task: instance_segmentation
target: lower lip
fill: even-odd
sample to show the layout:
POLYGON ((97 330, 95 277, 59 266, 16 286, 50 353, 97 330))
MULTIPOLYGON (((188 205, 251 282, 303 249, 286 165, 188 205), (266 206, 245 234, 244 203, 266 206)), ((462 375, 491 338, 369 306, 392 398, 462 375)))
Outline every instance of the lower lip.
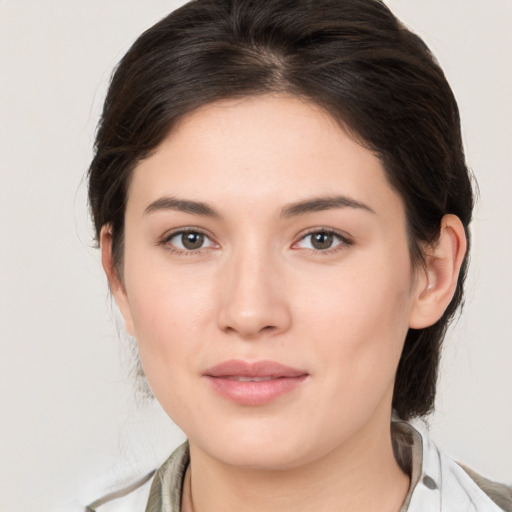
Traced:
POLYGON ((306 379, 306 375, 295 377, 285 377, 263 381, 242 381, 219 377, 206 376, 214 390, 224 397, 238 404, 254 406, 263 405, 271 402, 284 395, 289 393, 297 388, 306 379))

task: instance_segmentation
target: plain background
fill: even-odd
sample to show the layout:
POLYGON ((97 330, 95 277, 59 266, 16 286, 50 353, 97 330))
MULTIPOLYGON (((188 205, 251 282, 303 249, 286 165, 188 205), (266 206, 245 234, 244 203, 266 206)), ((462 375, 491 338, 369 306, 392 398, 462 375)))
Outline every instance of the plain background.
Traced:
MULTIPOLYGON (((111 70, 136 36, 182 2, 158 0, 0 0, 0 351, 0 511, 12 512, 77 510, 119 482, 125 482, 161 463, 183 437, 154 403, 137 405, 129 364, 131 343, 118 334, 97 250, 92 247, 92 232, 87 215, 84 177, 91 155, 94 130, 111 70)), ((481 194, 473 226, 474 245, 465 311, 446 341, 436 414, 429 420, 432 436, 446 452, 493 478, 512 483, 512 224, 512 128, 512 58, 512 0, 389 0, 389 5, 404 22, 423 37, 440 60, 460 104, 468 160, 479 181, 481 194)))

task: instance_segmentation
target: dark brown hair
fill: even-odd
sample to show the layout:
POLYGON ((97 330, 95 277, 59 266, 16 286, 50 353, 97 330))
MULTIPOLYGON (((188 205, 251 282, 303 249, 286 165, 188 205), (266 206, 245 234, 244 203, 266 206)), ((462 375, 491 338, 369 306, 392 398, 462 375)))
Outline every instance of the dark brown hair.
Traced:
MULTIPOLYGON (((448 213, 458 215, 467 231, 473 207, 472 187, 463 152, 457 104, 442 71, 422 40, 404 27, 380 0, 193 0, 172 13, 141 35, 120 62, 113 75, 97 134, 94 157, 89 170, 89 200, 97 236, 105 223, 111 226, 113 237, 113 254, 118 272, 122 267, 124 213, 131 172, 137 164, 154 150, 183 115, 201 106, 221 99, 279 92, 300 96, 321 106, 359 141, 380 157, 390 183, 403 198, 406 210, 411 258, 416 267, 423 263, 422 245, 435 243, 439 235, 441 218, 448 213)), ((419 330, 409 329, 396 377, 392 406, 403 419, 430 413, 434 403, 440 348, 448 323, 462 300, 467 256, 462 267, 454 297, 442 318, 433 326, 419 330)))

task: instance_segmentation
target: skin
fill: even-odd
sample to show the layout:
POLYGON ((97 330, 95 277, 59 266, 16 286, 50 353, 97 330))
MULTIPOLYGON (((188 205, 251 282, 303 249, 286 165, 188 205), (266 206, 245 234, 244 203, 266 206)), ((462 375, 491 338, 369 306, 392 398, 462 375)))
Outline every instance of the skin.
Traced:
POLYGON ((135 168, 128 194, 122 275, 116 274, 111 257, 111 231, 106 225, 101 236, 103 263, 129 333, 137 338, 142 364, 154 394, 173 421, 181 427, 190 441, 191 464, 186 483, 192 498, 183 506, 203 512, 212 510, 319 511, 398 511, 410 484, 393 457, 389 428, 394 378, 407 330, 433 324, 441 315, 452 297, 465 246, 464 232, 458 218, 445 215, 438 244, 426 249, 426 269, 414 269, 410 261, 403 201, 388 182, 378 156, 356 142, 319 107, 290 96, 276 95, 218 102, 189 113, 155 151, 135 168), (209 367, 230 359, 249 361, 272 360, 305 371, 308 376, 296 389, 263 405, 241 405, 217 393, 204 376, 209 367), (185 229, 206 235, 198 249, 186 249, 179 231, 185 229), (331 248, 319 249, 313 245, 311 232, 333 232, 331 248), (187 211, 175 200, 201 202, 202 210, 187 211), (312 211, 311 200, 344 197, 344 204, 318 203, 312 211), (289 206, 309 201, 309 209, 289 206))

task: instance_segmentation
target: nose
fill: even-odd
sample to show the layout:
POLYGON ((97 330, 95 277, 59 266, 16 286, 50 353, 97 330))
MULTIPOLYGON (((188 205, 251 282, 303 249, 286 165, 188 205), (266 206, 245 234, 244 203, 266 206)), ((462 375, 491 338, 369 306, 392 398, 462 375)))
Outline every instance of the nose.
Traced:
POLYGON ((218 325, 223 331, 237 333, 239 337, 246 339, 256 339, 263 336, 279 334, 288 330, 291 324, 291 315, 289 306, 286 299, 286 290, 277 263, 272 261, 271 255, 256 251, 248 251, 243 255, 234 255, 224 268, 219 286, 220 296, 218 315, 218 325))

